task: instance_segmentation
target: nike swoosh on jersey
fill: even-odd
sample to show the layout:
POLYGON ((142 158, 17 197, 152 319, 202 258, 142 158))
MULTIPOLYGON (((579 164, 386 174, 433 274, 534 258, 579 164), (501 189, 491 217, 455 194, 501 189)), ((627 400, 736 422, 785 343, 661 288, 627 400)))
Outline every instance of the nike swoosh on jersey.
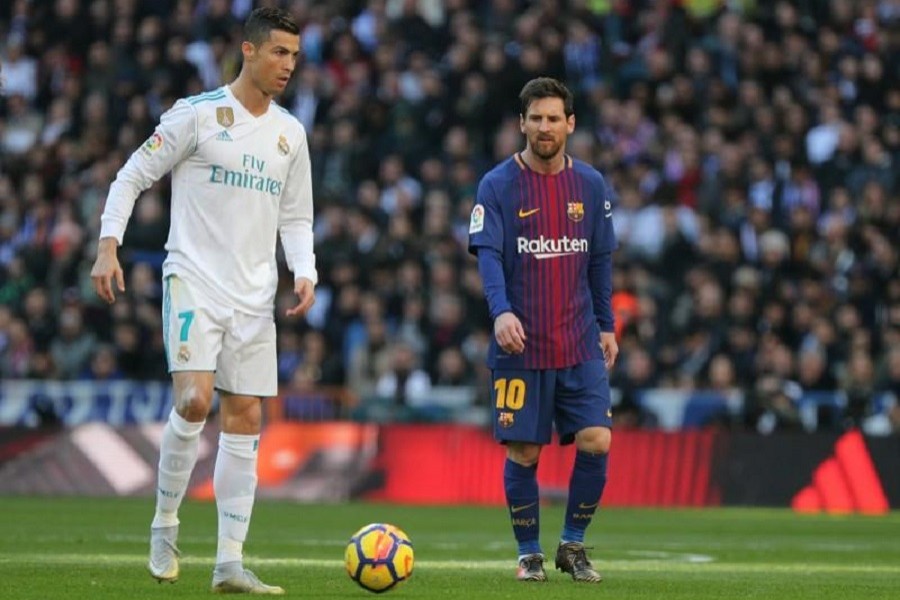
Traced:
POLYGON ((535 214, 540 211, 540 208, 536 208, 527 210, 519 209, 518 213, 518 217, 521 218, 525 218, 534 214, 535 214))
POLYGON ((592 509, 597 507, 599 503, 600 502, 598 502, 591 504, 586 504, 582 502, 583 503, 579 503, 579 509, 592 509))
POLYGON ((536 504, 536 502, 533 502, 528 504, 520 506, 513 506, 510 508, 510 512, 514 514, 526 509, 530 508, 536 504))

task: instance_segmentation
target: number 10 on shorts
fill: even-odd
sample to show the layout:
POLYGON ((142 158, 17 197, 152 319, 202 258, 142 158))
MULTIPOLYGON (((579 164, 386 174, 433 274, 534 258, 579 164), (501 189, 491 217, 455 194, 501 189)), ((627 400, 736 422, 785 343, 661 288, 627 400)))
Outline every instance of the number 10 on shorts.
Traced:
POLYGON ((501 409, 518 410, 524 406, 526 387, 525 380, 517 378, 510 379, 504 378, 499 378, 494 381, 496 408, 501 409))

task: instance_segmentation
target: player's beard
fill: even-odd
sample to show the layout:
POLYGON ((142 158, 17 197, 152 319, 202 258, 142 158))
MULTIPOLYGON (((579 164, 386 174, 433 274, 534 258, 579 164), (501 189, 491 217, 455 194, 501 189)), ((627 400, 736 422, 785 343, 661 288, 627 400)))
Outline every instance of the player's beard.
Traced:
POLYGON ((557 156, 561 152, 562 145, 554 140, 542 140, 538 138, 535 138, 531 150, 537 157, 543 160, 549 160, 557 156))

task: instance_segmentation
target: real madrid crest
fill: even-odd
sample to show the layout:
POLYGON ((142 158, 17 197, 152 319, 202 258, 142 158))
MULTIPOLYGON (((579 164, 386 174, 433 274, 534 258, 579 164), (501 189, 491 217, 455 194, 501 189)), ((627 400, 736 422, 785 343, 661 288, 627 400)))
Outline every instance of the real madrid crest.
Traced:
POLYGON ((218 124, 223 127, 227 128, 234 124, 234 115, 232 107, 228 106, 216 107, 216 116, 218 124))
POLYGON ((575 201, 568 201, 567 204, 567 215, 569 219, 575 222, 579 222, 583 220, 584 216, 584 209, 583 202, 575 201))
POLYGON ((182 364, 187 363, 190 359, 191 355, 189 350, 186 345, 181 345, 179 348, 176 360, 177 362, 182 364))
POLYGON ((284 135, 279 135, 277 147, 280 154, 285 156, 289 154, 290 150, 290 147, 284 135))

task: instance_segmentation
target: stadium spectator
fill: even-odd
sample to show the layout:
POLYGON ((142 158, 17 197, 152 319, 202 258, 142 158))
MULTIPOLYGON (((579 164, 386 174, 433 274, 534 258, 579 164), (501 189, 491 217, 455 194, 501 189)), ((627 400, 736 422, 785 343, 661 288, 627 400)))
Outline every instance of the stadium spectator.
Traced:
POLYGON ((82 375, 82 379, 93 381, 113 381, 122 379, 122 373, 118 366, 118 361, 116 351, 114 347, 108 344, 100 344, 95 349, 91 357, 89 365, 87 369, 82 375))
POLYGON ((50 352, 59 377, 63 379, 73 379, 80 376, 88 366, 91 358, 97 346, 96 336, 92 332, 85 330, 81 306, 74 304, 61 308, 59 319, 59 334, 50 345, 50 352))
POLYGON ((394 343, 390 351, 390 362, 388 368, 378 379, 375 386, 375 393, 378 398, 390 400, 397 407, 421 406, 428 402, 428 393, 432 384, 430 376, 419 365, 419 359, 414 350, 408 343, 399 341, 394 343))

